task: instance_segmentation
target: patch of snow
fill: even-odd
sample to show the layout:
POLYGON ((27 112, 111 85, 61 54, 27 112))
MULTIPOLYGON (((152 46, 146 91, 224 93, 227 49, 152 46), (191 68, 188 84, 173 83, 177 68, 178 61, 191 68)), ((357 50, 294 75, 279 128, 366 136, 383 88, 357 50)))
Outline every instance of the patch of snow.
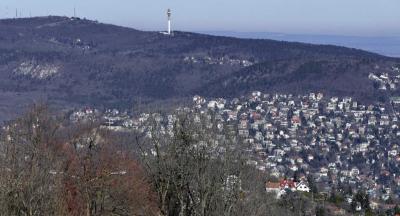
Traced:
POLYGON ((184 62, 189 63, 202 63, 212 65, 227 65, 234 66, 249 67, 255 64, 257 62, 253 62, 249 60, 243 59, 236 59, 228 57, 225 57, 213 58, 209 56, 198 57, 190 56, 186 56, 183 60, 184 62))
POLYGON ((61 67, 53 64, 39 64, 34 61, 26 61, 21 63, 18 67, 13 70, 13 73, 16 75, 30 76, 31 78, 40 79, 46 79, 55 75, 59 73, 60 68, 61 67))

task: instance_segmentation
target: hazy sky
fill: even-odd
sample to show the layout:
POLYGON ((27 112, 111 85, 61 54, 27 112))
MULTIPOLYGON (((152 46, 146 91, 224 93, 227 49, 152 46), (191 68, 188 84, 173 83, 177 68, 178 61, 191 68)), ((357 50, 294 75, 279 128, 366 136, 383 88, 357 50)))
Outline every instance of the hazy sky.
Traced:
POLYGON ((65 15, 71 16, 75 5, 78 16, 98 20, 103 22, 132 27, 145 30, 156 30, 165 29, 166 9, 170 7, 173 11, 173 25, 174 29, 193 31, 230 31, 295 33, 352 35, 383 36, 400 36, 400 0, 103 0, 102 0, 0 0, 0 17, 14 17, 16 7, 22 16, 65 15))

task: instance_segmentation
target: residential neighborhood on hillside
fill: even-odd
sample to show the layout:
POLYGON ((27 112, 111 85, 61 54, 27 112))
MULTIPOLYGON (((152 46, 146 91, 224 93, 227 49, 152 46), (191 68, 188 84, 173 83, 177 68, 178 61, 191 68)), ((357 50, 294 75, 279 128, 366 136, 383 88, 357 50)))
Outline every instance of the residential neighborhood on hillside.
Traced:
MULTIPOLYGON (((202 116, 209 120, 210 127, 215 127, 219 135, 217 142, 233 138, 245 143, 243 151, 248 157, 247 163, 259 170, 268 174, 269 178, 265 180, 266 191, 275 193, 278 199, 289 191, 299 191, 307 193, 311 191, 328 196, 334 192, 339 192, 344 194, 349 205, 353 202, 351 197, 359 191, 365 191, 371 199, 371 208, 391 208, 390 203, 398 203, 400 188, 399 164, 400 160, 400 141, 399 118, 400 111, 394 101, 388 106, 384 104, 362 104, 349 97, 340 98, 336 97, 325 97, 320 93, 311 93, 307 95, 273 94, 266 94, 256 91, 247 96, 229 100, 221 98, 215 99, 209 99, 199 96, 193 97, 193 106, 179 108, 176 112, 186 112, 198 117, 202 116)), ((103 128, 119 131, 136 131, 150 135, 152 128, 147 122, 152 119, 164 125, 160 128, 162 133, 173 135, 174 121, 176 114, 143 113, 138 116, 130 116, 125 112, 120 112, 116 110, 108 110, 103 113, 97 110, 86 109, 75 113, 70 116, 74 121, 83 120, 94 115, 103 120, 103 128)))

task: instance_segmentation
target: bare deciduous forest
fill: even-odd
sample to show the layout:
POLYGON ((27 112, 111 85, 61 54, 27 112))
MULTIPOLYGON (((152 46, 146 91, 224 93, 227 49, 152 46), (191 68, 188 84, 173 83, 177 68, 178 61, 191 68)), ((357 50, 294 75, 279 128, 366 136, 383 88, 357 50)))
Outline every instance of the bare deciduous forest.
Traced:
POLYGON ((98 123, 73 124, 65 120, 63 116, 52 113, 45 105, 34 105, 29 112, 4 126, 1 132, 0 159, 1 168, 0 185, 0 211, 2 215, 116 215, 288 215, 288 210, 281 207, 273 197, 265 192, 263 183, 264 175, 248 167, 241 151, 241 142, 233 136, 222 144, 215 141, 212 127, 207 126, 212 119, 198 119, 182 114, 175 121, 173 136, 159 132, 157 121, 153 121, 153 132, 145 134, 117 134, 100 128, 98 123))

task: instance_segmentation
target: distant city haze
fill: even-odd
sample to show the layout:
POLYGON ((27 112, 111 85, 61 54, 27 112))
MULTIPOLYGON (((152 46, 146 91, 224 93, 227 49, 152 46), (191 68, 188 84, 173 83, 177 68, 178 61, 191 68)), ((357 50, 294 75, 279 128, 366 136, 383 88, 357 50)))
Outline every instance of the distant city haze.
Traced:
POLYGON ((172 8, 172 30, 178 30, 200 32, 218 32, 226 35, 242 37, 247 35, 258 38, 267 38, 278 39, 320 43, 327 43, 362 48, 392 56, 400 56, 399 40, 400 32, 400 14, 398 10, 400 6, 400 0, 264 0, 203 0, 199 1, 177 0, 79 0, 0 0, 0 18, 6 18, 57 15, 74 16, 74 7, 77 16, 113 24, 130 27, 142 30, 165 30, 167 26, 166 17, 167 8, 172 8), (347 38, 340 38, 341 43, 336 43, 331 39, 316 38, 311 35, 348 36, 368 37, 374 40, 365 39, 360 43, 365 44, 361 46, 357 38, 348 38, 352 40, 343 42, 347 38), (295 37, 276 37, 270 32, 275 32, 298 36, 295 37), (310 35, 307 40, 297 35, 310 35), (236 34, 231 34, 234 32, 243 32, 236 34), (259 35, 260 31, 263 35, 259 35))

